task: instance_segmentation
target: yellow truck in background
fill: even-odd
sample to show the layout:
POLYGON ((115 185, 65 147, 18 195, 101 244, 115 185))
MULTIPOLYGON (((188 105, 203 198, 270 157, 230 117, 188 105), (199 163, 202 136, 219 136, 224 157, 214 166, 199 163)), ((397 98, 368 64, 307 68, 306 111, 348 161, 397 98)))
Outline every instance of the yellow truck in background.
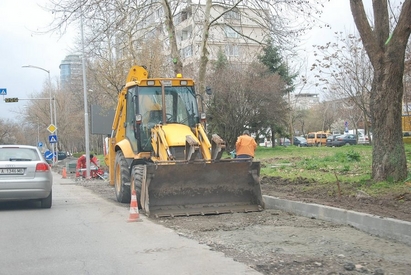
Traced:
POLYGON ((326 146, 326 141, 327 137, 331 134, 328 132, 323 131, 320 131, 316 132, 311 132, 307 134, 307 142, 308 146, 318 146, 316 147, 322 146, 326 146))
POLYGON ((402 118, 402 124, 403 138, 403 142, 409 144, 411 144, 411 116, 409 115, 403 115, 402 118))

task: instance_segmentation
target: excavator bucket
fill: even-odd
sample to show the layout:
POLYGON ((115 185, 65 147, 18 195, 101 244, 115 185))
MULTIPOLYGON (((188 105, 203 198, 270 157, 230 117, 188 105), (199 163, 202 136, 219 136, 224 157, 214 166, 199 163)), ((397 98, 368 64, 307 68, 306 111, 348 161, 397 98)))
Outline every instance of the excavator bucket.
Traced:
POLYGON ((143 178, 141 193, 141 204, 147 216, 161 217, 168 216, 178 216, 201 215, 240 212, 262 211, 264 207, 259 179, 260 169, 260 162, 232 160, 219 160, 221 161, 210 163, 198 162, 166 164, 157 164, 147 165, 145 180, 143 178))

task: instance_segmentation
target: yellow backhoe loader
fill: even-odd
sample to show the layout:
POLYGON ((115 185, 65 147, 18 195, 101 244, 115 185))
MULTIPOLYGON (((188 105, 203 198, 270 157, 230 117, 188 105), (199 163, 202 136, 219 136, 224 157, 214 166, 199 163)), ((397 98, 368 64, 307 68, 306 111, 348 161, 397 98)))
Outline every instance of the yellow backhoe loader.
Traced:
POLYGON ((262 211, 264 207, 259 179, 261 163, 242 159, 222 159, 226 143, 217 135, 208 136, 204 128, 205 114, 199 112, 193 80, 179 76, 172 78, 149 78, 146 69, 140 66, 133 66, 128 73, 126 84, 118 96, 118 101, 112 126, 112 132, 107 145, 108 149, 105 156, 105 161, 109 168, 110 185, 114 185, 117 201, 124 203, 130 202, 131 192, 136 191, 139 206, 147 216, 162 217, 160 216, 202 215, 236 212, 262 211))

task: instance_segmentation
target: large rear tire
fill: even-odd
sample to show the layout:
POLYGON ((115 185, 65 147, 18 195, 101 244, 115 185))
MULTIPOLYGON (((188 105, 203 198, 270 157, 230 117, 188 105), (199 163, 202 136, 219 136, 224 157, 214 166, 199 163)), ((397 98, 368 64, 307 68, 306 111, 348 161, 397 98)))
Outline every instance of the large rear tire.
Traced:
POLYGON ((117 201, 121 203, 129 203, 131 199, 130 182, 130 170, 129 170, 127 162, 122 152, 121 151, 117 151, 116 155, 115 164, 115 185, 114 183, 116 197, 117 201))
POLYGON ((131 181, 131 191, 135 190, 138 203, 138 206, 141 210, 141 193, 142 183, 145 171, 145 166, 143 165, 135 165, 132 170, 131 181))

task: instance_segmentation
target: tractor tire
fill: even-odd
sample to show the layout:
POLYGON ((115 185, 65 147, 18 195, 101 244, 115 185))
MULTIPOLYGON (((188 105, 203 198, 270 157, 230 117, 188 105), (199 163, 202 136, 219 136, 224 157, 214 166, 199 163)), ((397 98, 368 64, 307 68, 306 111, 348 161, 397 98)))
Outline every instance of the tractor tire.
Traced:
POLYGON ((130 180, 130 170, 129 170, 127 162, 122 152, 121 151, 117 151, 115 161, 115 185, 114 183, 116 197, 117 201, 121 203, 129 203, 131 199, 130 180))
POLYGON ((131 191, 135 190, 139 209, 142 209, 141 204, 141 193, 142 183, 145 171, 145 165, 136 165, 132 167, 131 182, 131 191))

